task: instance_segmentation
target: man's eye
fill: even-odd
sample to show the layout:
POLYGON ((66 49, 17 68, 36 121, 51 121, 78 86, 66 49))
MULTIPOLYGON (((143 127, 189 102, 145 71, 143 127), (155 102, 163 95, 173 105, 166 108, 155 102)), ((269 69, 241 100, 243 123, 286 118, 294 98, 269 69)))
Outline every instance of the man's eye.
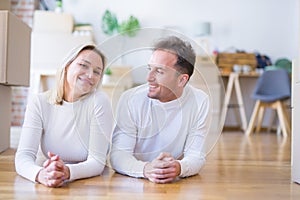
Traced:
POLYGON ((101 72, 99 71, 95 71, 93 72, 97 75, 101 75, 101 72))
POLYGON ((160 74, 163 74, 163 71, 161 69, 157 69, 156 72, 160 74))

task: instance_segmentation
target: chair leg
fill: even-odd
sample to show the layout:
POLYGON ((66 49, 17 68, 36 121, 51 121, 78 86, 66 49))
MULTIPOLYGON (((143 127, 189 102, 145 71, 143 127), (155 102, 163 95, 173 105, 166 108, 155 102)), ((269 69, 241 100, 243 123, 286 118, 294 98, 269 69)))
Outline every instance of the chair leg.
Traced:
POLYGON ((286 125, 288 134, 291 135, 291 123, 289 115, 288 115, 286 107, 284 103, 282 101, 281 103, 281 107, 283 112, 286 125))
POLYGON ((256 129, 256 133, 259 133, 260 132, 263 119, 265 110, 265 107, 262 105, 261 104, 258 114, 258 116, 256 129))
POLYGON ((245 133, 247 136, 251 134, 253 131, 255 125, 255 121, 257 117, 258 113, 261 103, 258 99, 255 104, 255 106, 251 117, 249 123, 248 127, 245 133))
POLYGON ((269 122, 269 126, 267 130, 267 132, 271 132, 275 121, 276 127, 277 125, 276 111, 274 112, 273 108, 271 111, 270 121, 269 122))
POLYGON ((284 138, 285 137, 289 135, 290 135, 291 131, 291 129, 289 119, 288 117, 282 101, 278 101, 278 114, 279 112, 281 116, 279 116, 280 125, 282 128, 284 138))
POLYGON ((290 128, 287 128, 286 120, 284 114, 282 103, 281 101, 276 101, 276 108, 279 120, 280 125, 282 129, 283 135, 285 137, 289 136, 288 135, 288 129, 290 128))
POLYGON ((276 133, 277 135, 281 135, 281 131, 282 131, 279 121, 278 123, 276 133))

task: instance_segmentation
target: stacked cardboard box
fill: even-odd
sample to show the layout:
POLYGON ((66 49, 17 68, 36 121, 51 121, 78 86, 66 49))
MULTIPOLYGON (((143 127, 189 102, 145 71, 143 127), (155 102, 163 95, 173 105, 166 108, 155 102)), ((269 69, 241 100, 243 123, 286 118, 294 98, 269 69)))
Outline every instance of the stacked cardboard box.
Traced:
POLYGON ((1 153, 3 151, 9 147, 10 137, 10 122, 11 102, 11 87, 2 85, 0 85, 0 129, 1 129, 0 136, 0 151, 1 153))
POLYGON ((10 139, 11 109, 11 86, 29 86, 30 74, 30 41, 31 29, 23 22, 19 19, 13 14, 8 11, 0 11, 0 25, 1 29, 0 34, 0 98, 0 152, 4 151, 9 147, 10 139))
POLYGON ((11 8, 11 4, 10 0, 1 0, 0 3, 0 10, 10 10, 11 8))

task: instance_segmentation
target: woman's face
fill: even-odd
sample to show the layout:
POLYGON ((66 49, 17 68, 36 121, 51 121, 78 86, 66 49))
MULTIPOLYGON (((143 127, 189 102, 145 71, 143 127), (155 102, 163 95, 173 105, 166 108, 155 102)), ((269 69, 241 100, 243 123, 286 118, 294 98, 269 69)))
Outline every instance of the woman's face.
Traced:
POLYGON ((74 61, 68 66, 66 68, 66 73, 65 92, 70 94, 70 93, 74 95, 73 98, 77 98, 94 90, 97 86, 102 76, 103 67, 101 56, 92 50, 82 50, 78 55, 74 61))

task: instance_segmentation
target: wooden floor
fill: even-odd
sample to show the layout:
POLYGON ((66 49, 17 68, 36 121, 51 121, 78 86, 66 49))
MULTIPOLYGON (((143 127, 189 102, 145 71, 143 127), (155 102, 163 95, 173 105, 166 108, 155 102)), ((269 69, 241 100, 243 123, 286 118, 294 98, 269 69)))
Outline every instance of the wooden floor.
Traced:
POLYGON ((177 181, 170 184, 155 184, 145 180, 132 178, 120 175, 107 168, 102 176, 76 181, 61 188, 48 188, 38 184, 34 184, 18 176, 14 170, 14 149, 9 149, 0 155, 0 199, 91 199, 172 199, 231 200, 255 200, 268 199, 273 200, 300 199, 300 185, 291 182, 290 155, 290 138, 286 139, 273 133, 263 133, 246 138, 241 132, 224 132, 213 150, 207 157, 207 163, 199 175, 177 181))

